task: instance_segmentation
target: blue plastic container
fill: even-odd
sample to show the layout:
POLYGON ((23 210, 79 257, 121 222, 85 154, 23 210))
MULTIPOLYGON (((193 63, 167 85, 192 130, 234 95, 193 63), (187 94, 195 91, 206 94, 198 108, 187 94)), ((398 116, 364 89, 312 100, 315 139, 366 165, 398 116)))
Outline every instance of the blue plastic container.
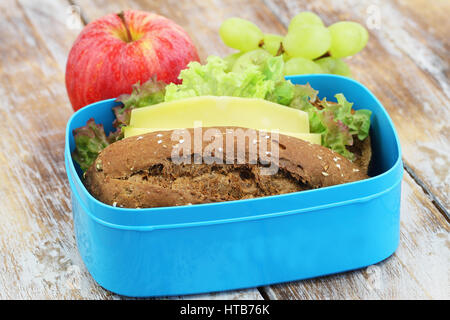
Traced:
POLYGON ((99 202, 88 193, 81 180, 80 170, 70 157, 75 145, 71 130, 84 125, 90 117, 103 124, 108 131, 112 129, 113 114, 111 108, 116 104, 113 99, 97 102, 76 112, 68 122, 66 132, 65 163, 72 194, 73 216, 78 249, 87 268, 95 280, 106 289, 121 295, 141 297, 191 294, 260 286, 326 275, 364 267, 385 259, 395 252, 399 242, 400 198, 403 170, 399 141, 393 124, 384 108, 368 89, 354 80, 334 75, 307 75, 288 77, 295 84, 309 84, 328 100, 334 100, 335 93, 341 93, 358 108, 367 108, 372 111, 371 132, 373 155, 372 177, 366 180, 313 190, 253 199, 190 206, 138 209, 117 208, 99 202))

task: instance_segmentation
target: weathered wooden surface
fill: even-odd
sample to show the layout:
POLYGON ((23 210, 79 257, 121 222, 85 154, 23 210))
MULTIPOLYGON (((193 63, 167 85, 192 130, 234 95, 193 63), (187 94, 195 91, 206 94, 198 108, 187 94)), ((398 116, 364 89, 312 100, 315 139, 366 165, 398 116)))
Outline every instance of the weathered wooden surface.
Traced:
POLYGON ((401 225, 400 245, 394 255, 380 263, 363 269, 337 275, 273 286, 265 288, 270 299, 448 299, 450 294, 449 283, 449 258, 450 250, 449 224, 424 195, 422 191, 407 174, 403 180, 402 187, 401 225))
MULTIPOLYGON (((441 208, 448 208, 449 172, 449 86, 448 79, 449 47, 447 14, 450 10, 449 1, 330 1, 178 1, 165 1, 133 1, 132 8, 158 12, 179 23, 192 36, 202 58, 210 54, 224 55, 232 51, 221 43, 217 31, 221 22, 227 17, 238 16, 252 20, 266 32, 283 33, 290 18, 299 11, 306 9, 315 11, 329 24, 342 19, 352 19, 372 26, 368 47, 349 61, 355 78, 370 88, 386 107, 394 121, 401 140, 405 162, 416 180, 405 174, 403 185, 400 247, 392 257, 375 266, 343 274, 256 289, 197 296, 188 296, 183 298, 261 299, 262 295, 271 299, 346 299, 449 298, 449 227, 441 208), (370 14, 377 11, 381 14, 379 24, 370 14)), ((120 298, 98 286, 86 271, 75 247, 68 186, 63 161, 64 133, 66 122, 72 112, 64 87, 65 60, 71 45, 82 25, 69 13, 79 8, 86 22, 106 14, 129 8, 130 1, 76 1, 71 10, 69 1, 8 0, 0 2, 0 92, 3 98, 0 104, 0 234, 0 299, 18 298, 33 299, 115 299, 120 298)))

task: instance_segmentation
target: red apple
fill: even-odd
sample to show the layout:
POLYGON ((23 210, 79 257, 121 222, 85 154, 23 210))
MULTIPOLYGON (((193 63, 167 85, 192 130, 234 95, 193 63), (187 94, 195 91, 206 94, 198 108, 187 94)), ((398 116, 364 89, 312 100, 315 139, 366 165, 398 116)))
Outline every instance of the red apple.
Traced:
POLYGON ((104 99, 116 97, 124 93, 130 93, 133 85, 139 81, 142 83, 154 76, 159 80, 169 83, 171 82, 180 83, 178 77, 180 70, 184 69, 190 61, 199 61, 198 55, 195 47, 189 36, 179 25, 168 19, 154 13, 130 10, 117 14, 109 14, 88 24, 79 35, 70 51, 66 67, 66 86, 72 106, 75 111, 88 104, 104 99))

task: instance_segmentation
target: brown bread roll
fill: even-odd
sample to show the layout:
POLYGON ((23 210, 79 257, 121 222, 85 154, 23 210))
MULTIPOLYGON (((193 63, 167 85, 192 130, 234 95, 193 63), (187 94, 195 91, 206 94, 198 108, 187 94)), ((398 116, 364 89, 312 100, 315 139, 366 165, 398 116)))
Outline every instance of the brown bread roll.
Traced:
MULTIPOLYGON (((238 148, 239 139, 234 135, 227 141, 227 132, 248 129, 231 127, 214 128, 218 135, 222 135, 223 147, 211 149, 211 142, 216 140, 203 141, 201 148, 195 150, 194 139, 172 139, 172 131, 153 132, 120 140, 102 150, 95 162, 86 172, 84 182, 89 192, 97 199, 109 205, 132 208, 140 208, 183 205, 245 199, 293 192, 324 187, 350 182, 367 178, 366 172, 362 168, 329 149, 303 140, 281 134, 277 137, 270 134, 256 132, 256 139, 247 139, 243 148, 238 148), (173 160, 172 153, 184 147, 191 151, 183 156, 191 163, 180 163, 173 160), (275 153, 278 148, 278 161, 270 161, 271 150, 275 153), (210 155, 202 159, 203 163, 194 163, 200 153, 210 155), (232 142, 237 152, 226 154, 232 142), (269 151, 254 153, 255 148, 269 151), (269 169, 273 169, 273 174, 266 174, 269 169), (255 160, 249 164, 249 159, 255 160)), ((187 129, 191 137, 194 137, 194 129, 187 129)))
POLYGON ((354 163, 365 173, 368 174, 370 162, 372 157, 371 140, 369 136, 362 141, 355 137, 353 140, 354 144, 350 146, 346 148, 355 155, 354 163))

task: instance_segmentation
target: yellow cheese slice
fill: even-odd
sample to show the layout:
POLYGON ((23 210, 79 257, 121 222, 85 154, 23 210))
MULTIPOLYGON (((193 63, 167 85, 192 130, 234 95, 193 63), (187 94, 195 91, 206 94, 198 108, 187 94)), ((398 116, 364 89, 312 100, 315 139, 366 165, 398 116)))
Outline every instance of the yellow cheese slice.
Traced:
POLYGON ((181 128, 233 126, 268 131, 276 130, 285 132, 300 133, 309 133, 309 122, 307 113, 303 111, 291 108, 261 99, 251 98, 205 96, 201 96, 157 104, 152 106, 141 108, 133 109, 131 113, 130 127, 139 128, 157 128, 162 129, 181 128))
MULTIPOLYGON (((124 133, 125 138, 142 135, 148 133, 158 131, 168 131, 178 129, 176 128, 169 129, 167 128, 162 129, 160 128, 138 128, 129 126, 127 127, 123 127, 124 133)), ((316 144, 321 145, 321 134, 313 133, 303 133, 283 132, 278 133, 293 137, 316 144)))
POLYGON ((321 134, 315 133, 300 133, 284 132, 280 132, 280 134, 284 134, 285 135, 290 136, 310 142, 316 144, 321 145, 321 134))

